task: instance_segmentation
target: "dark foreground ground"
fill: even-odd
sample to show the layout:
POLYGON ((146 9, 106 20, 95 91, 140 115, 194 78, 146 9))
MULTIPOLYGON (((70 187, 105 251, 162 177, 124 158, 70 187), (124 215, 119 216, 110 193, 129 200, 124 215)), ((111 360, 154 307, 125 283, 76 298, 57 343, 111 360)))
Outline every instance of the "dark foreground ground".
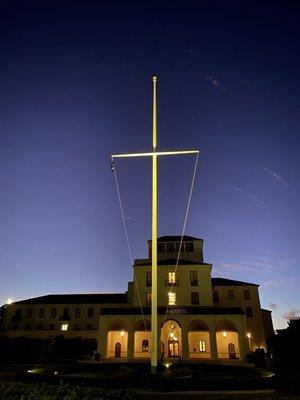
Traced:
POLYGON ((269 371, 252 367, 237 365, 203 364, 188 363, 176 364, 168 368, 162 368, 155 374, 151 374, 149 363, 96 363, 92 364, 68 363, 60 363, 49 365, 44 364, 12 365, 0 365, 0 400, 34 400, 39 399, 50 400, 71 400, 130 399, 218 399, 300 399, 300 369, 269 371))

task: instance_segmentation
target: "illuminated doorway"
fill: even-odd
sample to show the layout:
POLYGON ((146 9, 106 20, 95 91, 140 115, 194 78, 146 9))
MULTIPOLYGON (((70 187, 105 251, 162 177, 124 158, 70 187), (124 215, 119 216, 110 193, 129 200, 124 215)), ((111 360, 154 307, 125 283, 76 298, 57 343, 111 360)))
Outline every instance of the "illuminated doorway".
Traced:
POLYGON ((119 342, 118 341, 115 345, 115 356, 116 358, 120 358, 121 356, 121 343, 119 342))
POLYGON ((168 355, 171 359, 172 356, 174 358, 179 357, 179 343, 178 339, 174 339, 172 338, 168 340, 168 355))
POLYGON ((236 355, 235 346, 233 343, 229 343, 228 347, 229 359, 236 359, 236 355))
POLYGON ((181 328, 177 321, 173 320, 168 320, 162 325, 161 330, 161 350, 162 352, 161 357, 178 358, 182 356, 182 339, 181 328))

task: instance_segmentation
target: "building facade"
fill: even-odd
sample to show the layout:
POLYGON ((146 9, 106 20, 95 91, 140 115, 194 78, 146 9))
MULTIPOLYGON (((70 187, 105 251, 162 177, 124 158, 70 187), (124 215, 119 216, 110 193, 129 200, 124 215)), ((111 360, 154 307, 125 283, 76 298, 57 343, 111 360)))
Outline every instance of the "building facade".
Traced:
MULTIPOLYGON (((184 235, 179 255, 181 236, 165 236, 158 239, 158 332, 160 357, 200 360, 215 360, 220 359, 243 360, 248 352, 259 348, 266 348, 266 337, 273 333, 271 313, 261 309, 257 284, 211 277, 212 265, 203 261, 203 240, 184 235)), ((133 281, 128 283, 127 293, 111 294, 94 294, 50 295, 19 301, 7 306, 4 323, 4 334, 10 338, 22 337, 48 339, 61 335, 70 339, 79 337, 86 341, 94 341, 102 358, 150 358, 151 332, 151 241, 148 241, 148 259, 135 259, 133 267, 133 281)))

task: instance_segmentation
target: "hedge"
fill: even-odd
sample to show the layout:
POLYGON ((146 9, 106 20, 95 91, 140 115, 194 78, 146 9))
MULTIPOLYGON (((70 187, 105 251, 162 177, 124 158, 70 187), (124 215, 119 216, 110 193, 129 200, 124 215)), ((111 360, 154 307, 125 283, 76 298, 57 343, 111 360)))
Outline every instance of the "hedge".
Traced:
POLYGON ((52 385, 48 385, 44 383, 34 383, 12 382, 0 382, 0 400, 131 400, 135 399, 135 395, 131 390, 125 389, 114 390, 112 389, 88 388, 84 387, 72 386, 68 384, 52 385))

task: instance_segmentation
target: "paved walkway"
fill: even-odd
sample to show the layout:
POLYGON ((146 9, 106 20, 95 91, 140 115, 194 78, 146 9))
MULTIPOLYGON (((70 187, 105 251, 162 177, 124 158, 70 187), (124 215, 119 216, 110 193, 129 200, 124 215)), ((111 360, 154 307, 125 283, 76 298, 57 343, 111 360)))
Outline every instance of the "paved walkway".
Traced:
POLYGON ((235 398, 235 400, 240 399, 246 399, 250 400, 255 399, 263 399, 265 400, 277 398, 276 391, 272 389, 273 390, 255 390, 251 391, 247 390, 227 391, 196 391, 174 392, 169 392, 165 393, 161 392, 157 392, 135 391, 137 399, 146 400, 156 400, 160 399, 167 400, 177 400, 184 399, 182 400, 211 399, 230 399, 235 398))

